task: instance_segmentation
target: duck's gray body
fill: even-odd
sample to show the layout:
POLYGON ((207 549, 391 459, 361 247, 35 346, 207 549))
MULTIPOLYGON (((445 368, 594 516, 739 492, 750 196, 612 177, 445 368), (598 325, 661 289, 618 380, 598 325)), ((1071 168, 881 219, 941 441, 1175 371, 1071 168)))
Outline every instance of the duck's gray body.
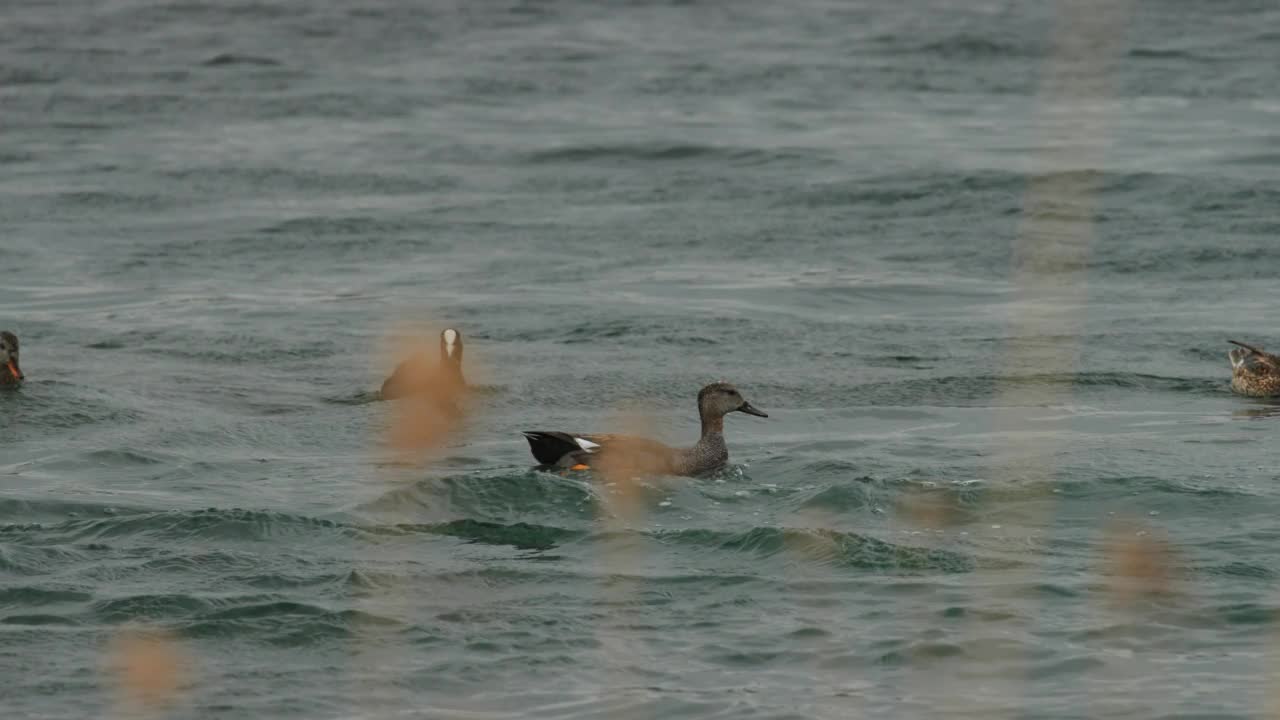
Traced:
POLYGON ((764 417, 768 415, 753 407, 728 383, 715 383, 702 388, 698 397, 701 422, 701 434, 697 443, 687 448, 674 448, 650 439, 626 435, 582 434, 553 431, 528 431, 524 433, 535 459, 544 466, 576 469, 617 467, 631 473, 644 475, 657 474, 688 476, 698 476, 713 472, 727 464, 729 454, 723 433, 723 415, 737 411, 764 417))

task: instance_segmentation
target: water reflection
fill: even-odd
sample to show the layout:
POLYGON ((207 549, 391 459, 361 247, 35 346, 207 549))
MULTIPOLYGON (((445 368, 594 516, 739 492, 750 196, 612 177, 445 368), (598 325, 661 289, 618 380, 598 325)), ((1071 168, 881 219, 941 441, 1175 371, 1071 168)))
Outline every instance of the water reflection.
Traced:
POLYGON ((1258 420, 1272 417, 1280 414, 1280 398, 1275 399, 1258 400, 1251 406, 1238 408, 1232 412, 1232 417, 1236 419, 1254 420, 1258 420))

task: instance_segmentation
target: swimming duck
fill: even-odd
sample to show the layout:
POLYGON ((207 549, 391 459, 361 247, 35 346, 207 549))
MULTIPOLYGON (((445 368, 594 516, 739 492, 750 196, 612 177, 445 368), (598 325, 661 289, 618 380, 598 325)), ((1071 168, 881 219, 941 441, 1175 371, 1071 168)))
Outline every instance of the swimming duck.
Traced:
POLYGON ((2 331, 0 335, 0 386, 13 386, 24 380, 24 375, 20 369, 19 358, 19 341, 13 333, 8 331, 2 331))
POLYGON ((443 400, 451 400, 467 387, 462 371, 463 343, 461 334, 455 328, 447 328, 440 334, 440 363, 433 368, 421 352, 399 364, 390 377, 385 380, 381 388, 382 399, 392 399, 421 394, 433 394, 443 400))
POLYGON ((1230 339, 1229 342, 1240 347, 1230 350, 1229 355, 1233 370, 1231 386, 1234 391, 1243 395, 1255 397, 1267 397, 1280 396, 1280 357, 1251 346, 1230 339))
POLYGON ((651 439, 624 435, 576 434, 554 431, 527 431, 523 433, 529 443, 532 453, 541 465, 578 470, 614 464, 636 474, 660 474, 690 476, 702 475, 720 468, 728 461, 729 453, 723 436, 724 416, 732 412, 740 412, 765 418, 769 415, 749 404, 732 384, 718 381, 703 387, 698 394, 698 405, 701 422, 701 436, 696 444, 688 448, 673 448, 651 439))

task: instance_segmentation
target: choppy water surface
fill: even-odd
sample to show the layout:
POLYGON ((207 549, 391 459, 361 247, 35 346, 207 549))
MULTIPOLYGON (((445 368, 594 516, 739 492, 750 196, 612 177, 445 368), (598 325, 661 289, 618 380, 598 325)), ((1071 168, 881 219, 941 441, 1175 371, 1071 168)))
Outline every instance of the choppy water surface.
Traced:
POLYGON ((192 666, 171 714, 190 718, 507 717, 1256 717, 1270 694, 1280 533, 1273 407, 1228 393, 1227 338, 1280 346, 1271 310, 1280 258, 1276 179, 1280 156, 1280 10, 1268 2, 574 2, 57 2, 9 3, 0 11, 1 325, 23 338, 27 385, 0 397, 0 695, 5 717, 99 717, 115 700, 109 640, 133 623, 165 631, 192 666), (632 498, 603 483, 533 471, 521 428, 612 429, 639 403, 669 442, 692 440, 696 388, 723 376, 772 417, 728 419, 733 466, 714 479, 650 481, 632 498), (392 408, 371 397, 389 367, 387 333, 418 319, 461 327, 472 381, 485 385, 466 433, 428 468, 397 462, 380 448, 392 408))

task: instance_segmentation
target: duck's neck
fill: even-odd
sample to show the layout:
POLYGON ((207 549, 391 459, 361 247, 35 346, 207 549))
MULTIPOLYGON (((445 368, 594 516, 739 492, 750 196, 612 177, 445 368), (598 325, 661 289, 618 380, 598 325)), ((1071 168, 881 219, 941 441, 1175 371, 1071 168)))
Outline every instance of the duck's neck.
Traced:
POLYGON ((682 474, 699 474, 720 466, 727 460, 728 452, 723 433, 723 416, 709 417, 703 415, 702 420, 701 436, 697 444, 682 453, 684 465, 679 467, 682 474))
POLYGON ((723 434, 724 420, 723 415, 711 415, 705 414, 701 416, 701 438, 705 440, 711 437, 722 438, 723 434))

